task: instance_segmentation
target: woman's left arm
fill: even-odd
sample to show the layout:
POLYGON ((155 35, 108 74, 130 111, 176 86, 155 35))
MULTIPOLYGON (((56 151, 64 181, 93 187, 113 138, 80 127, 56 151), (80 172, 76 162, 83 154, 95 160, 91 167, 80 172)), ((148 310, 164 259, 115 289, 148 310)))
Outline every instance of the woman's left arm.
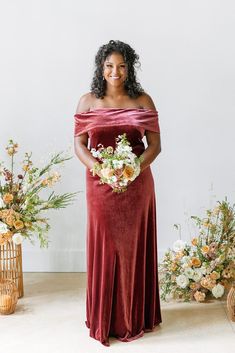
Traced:
POLYGON ((143 160, 141 163, 140 168, 141 168, 141 172, 145 169, 154 161, 161 151, 161 146, 160 133, 150 131, 146 131, 147 148, 145 150, 141 156, 142 156, 143 160))

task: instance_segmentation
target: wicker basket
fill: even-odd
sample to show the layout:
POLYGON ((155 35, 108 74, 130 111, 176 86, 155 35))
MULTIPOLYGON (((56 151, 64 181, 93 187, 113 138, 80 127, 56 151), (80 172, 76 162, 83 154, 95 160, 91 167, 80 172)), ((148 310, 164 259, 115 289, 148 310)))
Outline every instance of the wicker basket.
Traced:
POLYGON ((12 241, 8 241, 4 244, 0 245, 0 280, 7 279, 11 280, 15 283, 18 290, 19 296, 20 299, 22 297, 24 293, 23 288, 23 284, 22 261, 22 250, 21 245, 15 245, 12 241))
POLYGON ((227 296, 227 308, 230 319, 235 322, 235 284, 234 282, 227 296))
POLYGON ((0 279, 0 314, 2 314, 6 315, 14 313, 15 309, 18 299, 18 290, 15 283, 11 280, 0 279))

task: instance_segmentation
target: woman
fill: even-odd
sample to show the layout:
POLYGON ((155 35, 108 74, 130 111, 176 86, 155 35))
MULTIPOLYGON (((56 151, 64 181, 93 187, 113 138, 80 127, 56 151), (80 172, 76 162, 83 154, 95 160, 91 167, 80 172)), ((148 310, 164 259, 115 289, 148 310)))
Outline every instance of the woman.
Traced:
POLYGON ((87 326, 90 330, 90 336, 98 340, 104 345, 109 346, 109 337, 113 336, 122 341, 130 341, 143 335, 145 331, 150 331, 161 322, 157 269, 156 220, 154 185, 152 174, 149 166, 161 151, 160 134, 157 111, 151 98, 142 88, 136 79, 135 65, 139 63, 139 57, 129 45, 120 41, 110 40, 108 44, 101 46, 96 54, 95 61, 96 66, 90 92, 82 96, 79 101, 75 116, 75 153, 86 168, 87 196, 87 291, 86 303, 87 326), (141 171, 138 177, 128 185, 127 190, 121 193, 113 192, 111 187, 107 184, 99 184, 99 173, 93 177, 91 171, 97 163, 89 150, 101 144, 105 147, 110 146, 115 147, 115 139, 124 132, 125 132, 134 152, 137 156, 142 156, 141 171), (145 134, 147 142, 146 150, 142 140, 145 134))

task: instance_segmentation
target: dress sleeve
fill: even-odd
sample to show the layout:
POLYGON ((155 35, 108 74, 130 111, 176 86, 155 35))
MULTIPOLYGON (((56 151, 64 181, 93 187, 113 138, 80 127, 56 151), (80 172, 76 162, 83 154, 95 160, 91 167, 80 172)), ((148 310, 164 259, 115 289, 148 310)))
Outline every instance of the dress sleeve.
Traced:
POLYGON ((91 121, 88 116, 80 114, 75 114, 74 117, 74 137, 75 137, 88 132, 90 128, 91 122, 91 121))
POLYGON ((160 129, 158 116, 158 112, 153 110, 147 110, 144 115, 139 115, 138 120, 139 125, 146 131, 150 131, 160 133, 160 129))

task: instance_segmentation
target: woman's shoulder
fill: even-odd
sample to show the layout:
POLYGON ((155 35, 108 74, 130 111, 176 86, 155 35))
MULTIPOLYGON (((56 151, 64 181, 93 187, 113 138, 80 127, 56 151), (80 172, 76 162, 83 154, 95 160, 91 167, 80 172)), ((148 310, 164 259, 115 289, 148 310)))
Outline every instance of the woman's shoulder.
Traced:
POLYGON ((94 101, 94 94, 90 92, 83 94, 80 98, 77 106, 76 113, 77 114, 82 112, 86 112, 89 111, 92 106, 92 102, 94 101))
POLYGON ((138 98, 138 103, 142 108, 153 109, 151 110, 156 110, 155 104, 154 104, 153 100, 149 94, 145 92, 143 92, 138 98))

